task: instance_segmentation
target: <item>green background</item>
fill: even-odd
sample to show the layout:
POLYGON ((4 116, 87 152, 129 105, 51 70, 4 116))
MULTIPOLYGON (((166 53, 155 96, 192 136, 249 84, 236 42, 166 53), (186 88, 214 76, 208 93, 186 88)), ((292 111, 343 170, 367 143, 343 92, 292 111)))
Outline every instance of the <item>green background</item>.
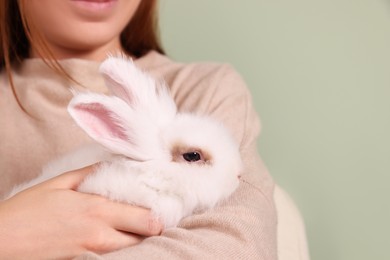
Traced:
POLYGON ((263 129, 259 144, 259 150, 275 180, 293 197, 305 220, 311 259, 325 260, 334 259, 369 260, 390 259, 390 137, 390 2, 384 0, 160 0, 160 18, 163 43, 169 55, 179 61, 214 61, 231 63, 245 79, 253 95, 255 106, 262 120, 263 129))

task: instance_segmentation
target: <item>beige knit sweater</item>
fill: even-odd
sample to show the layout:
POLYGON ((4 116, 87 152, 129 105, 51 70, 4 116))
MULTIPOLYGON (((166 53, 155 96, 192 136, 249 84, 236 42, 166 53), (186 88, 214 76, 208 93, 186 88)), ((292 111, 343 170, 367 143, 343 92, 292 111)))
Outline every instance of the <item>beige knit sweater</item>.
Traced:
MULTIPOLYGON (((250 93, 240 76, 228 65, 207 63, 187 64, 176 63, 154 51, 135 61, 137 65, 168 84, 180 110, 195 111, 210 115, 222 121, 232 132, 240 144, 241 153, 245 164, 245 172, 242 176, 239 188, 228 201, 214 209, 203 214, 184 218, 178 228, 166 230, 161 236, 148 238, 139 245, 101 256, 91 253, 80 256, 78 259, 239 259, 276 259, 276 215, 273 199, 273 191, 274 183, 258 155, 256 148, 256 140, 260 130, 259 120, 253 108, 250 93)), ((14 71, 13 77, 17 95, 22 106, 30 115, 22 111, 15 98, 4 72, 0 75, 0 158, 0 196, 7 192, 13 185, 32 178, 39 174, 42 165, 62 154, 90 141, 86 134, 75 125, 67 114, 66 107, 71 97, 69 90, 69 83, 51 70, 40 60, 32 59, 24 62, 21 68, 14 71)), ((98 72, 99 63, 82 60, 65 60, 60 62, 73 78, 91 90, 101 92, 107 91, 98 72)))

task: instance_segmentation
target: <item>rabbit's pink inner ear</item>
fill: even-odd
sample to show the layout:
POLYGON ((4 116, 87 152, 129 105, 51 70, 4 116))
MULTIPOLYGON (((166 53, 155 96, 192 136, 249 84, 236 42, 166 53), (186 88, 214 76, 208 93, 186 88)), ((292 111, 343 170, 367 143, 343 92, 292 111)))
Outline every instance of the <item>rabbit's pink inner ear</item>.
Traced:
POLYGON ((103 74, 105 82, 112 94, 120 98, 126 102, 126 103, 131 104, 132 102, 133 97, 132 95, 124 85, 126 83, 121 82, 116 80, 110 76, 106 74, 103 74))
POLYGON ((102 139, 116 139, 127 140, 128 138, 126 131, 123 127, 115 114, 103 105, 99 103, 85 103, 83 104, 78 104, 73 107, 75 113, 72 115, 80 126, 82 128, 87 132, 90 136, 98 141, 102 139))

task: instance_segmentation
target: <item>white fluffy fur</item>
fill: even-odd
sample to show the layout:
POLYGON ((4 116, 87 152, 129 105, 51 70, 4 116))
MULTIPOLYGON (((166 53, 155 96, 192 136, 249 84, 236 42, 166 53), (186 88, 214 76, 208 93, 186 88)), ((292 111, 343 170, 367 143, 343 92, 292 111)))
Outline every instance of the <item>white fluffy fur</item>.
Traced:
POLYGON ((16 187, 7 197, 27 188, 64 172, 82 167, 96 162, 103 161, 97 170, 85 179, 77 189, 82 192, 97 194, 108 197, 110 199, 150 208, 157 218, 161 218, 166 228, 173 227, 184 217, 198 211, 202 211, 212 208, 220 201, 226 198, 237 188, 242 167, 238 146, 225 128, 219 123, 209 118, 186 113, 178 113, 174 102, 170 95, 167 87, 154 81, 150 76, 136 68, 132 61, 123 57, 110 57, 101 64, 100 70, 113 96, 92 93, 76 93, 68 107, 69 112, 80 127, 98 143, 84 147, 47 165, 39 177, 25 184, 16 187), (187 162, 175 153, 182 151, 200 151, 207 161, 187 162))

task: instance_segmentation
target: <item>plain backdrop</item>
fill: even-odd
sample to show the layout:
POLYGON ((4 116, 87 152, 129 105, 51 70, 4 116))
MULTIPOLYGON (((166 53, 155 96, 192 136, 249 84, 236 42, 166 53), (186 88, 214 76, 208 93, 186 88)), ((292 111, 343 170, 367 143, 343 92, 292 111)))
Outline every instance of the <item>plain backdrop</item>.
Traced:
POLYGON ((160 0, 160 16, 162 40, 169 56, 178 61, 187 62, 205 61, 226 62, 232 64, 245 80, 252 93, 255 107, 261 118, 263 128, 258 148, 276 182, 293 197, 305 220, 311 258, 316 260, 343 259, 349 260, 390 259, 390 62, 390 2, 385 0, 170 0, 160 0))

